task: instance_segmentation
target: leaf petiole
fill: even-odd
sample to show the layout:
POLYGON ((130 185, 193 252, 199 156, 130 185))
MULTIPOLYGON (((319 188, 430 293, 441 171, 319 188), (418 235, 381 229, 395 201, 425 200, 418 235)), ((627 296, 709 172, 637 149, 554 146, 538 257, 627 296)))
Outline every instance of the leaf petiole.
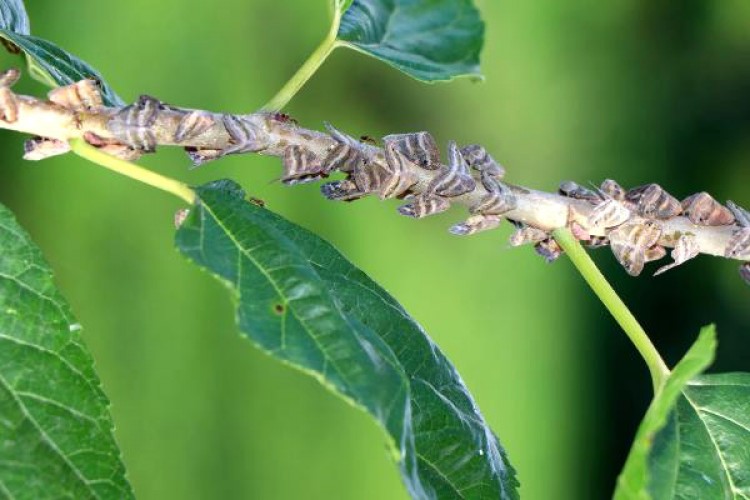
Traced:
POLYGON ((567 228, 561 228, 553 231, 553 237, 569 256, 574 265, 591 288, 624 331, 641 355, 648 367, 652 380, 654 392, 658 392, 669 375, 670 371, 646 333, 633 315, 611 286, 588 254, 567 228))

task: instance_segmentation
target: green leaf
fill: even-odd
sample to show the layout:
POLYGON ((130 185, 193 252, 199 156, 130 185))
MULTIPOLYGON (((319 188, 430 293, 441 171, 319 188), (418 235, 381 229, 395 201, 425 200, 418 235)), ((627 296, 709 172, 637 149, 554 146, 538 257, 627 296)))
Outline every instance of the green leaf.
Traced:
POLYGON ((716 344, 714 327, 703 328, 697 342, 675 368, 663 387, 650 406, 638 431, 628 459, 619 479, 615 496, 616 500, 635 499, 671 499, 675 498, 718 499, 750 498, 750 375, 745 373, 696 376, 712 363, 716 344))
POLYGON ((484 24, 471 0, 354 0, 341 18, 338 34, 339 45, 343 45, 378 58, 419 80, 429 82, 450 80, 458 76, 471 75, 480 78, 479 59, 484 37, 484 24))
POLYGON ((245 201, 243 191, 229 180, 197 188, 200 200, 176 235, 176 245, 183 254, 226 284, 236 302, 239 329, 267 353, 313 376, 350 403, 370 413, 385 431, 409 492, 416 498, 517 498, 515 474, 497 440, 483 418, 458 373, 421 328, 394 299, 322 239, 263 208, 245 201))
POLYGON ((102 90, 104 103, 109 106, 121 106, 125 103, 104 80, 100 73, 88 64, 67 52, 51 42, 30 35, 28 18, 22 1, 15 0, 0 0, 0 36, 22 51, 26 56, 29 71, 32 77, 51 87, 65 86, 87 78, 93 78, 99 82, 102 90))
POLYGON ((341 16, 352 4, 353 0, 334 0, 334 9, 335 15, 341 16))
POLYGON ((0 498, 133 498, 132 491, 125 478, 124 468, 113 435, 113 425, 108 410, 108 402, 93 368, 92 360, 81 339, 80 328, 71 314, 69 307, 54 286, 52 273, 40 252, 7 209, 0 206, 0 354, 0 498))

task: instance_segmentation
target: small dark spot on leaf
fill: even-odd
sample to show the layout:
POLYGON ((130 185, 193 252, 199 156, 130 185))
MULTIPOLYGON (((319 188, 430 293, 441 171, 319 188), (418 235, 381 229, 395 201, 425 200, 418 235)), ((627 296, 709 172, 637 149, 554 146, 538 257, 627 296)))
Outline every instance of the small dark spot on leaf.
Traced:
POLYGON ((274 307, 274 311, 275 313, 280 315, 284 313, 285 311, 285 306, 282 304, 275 304, 274 307))

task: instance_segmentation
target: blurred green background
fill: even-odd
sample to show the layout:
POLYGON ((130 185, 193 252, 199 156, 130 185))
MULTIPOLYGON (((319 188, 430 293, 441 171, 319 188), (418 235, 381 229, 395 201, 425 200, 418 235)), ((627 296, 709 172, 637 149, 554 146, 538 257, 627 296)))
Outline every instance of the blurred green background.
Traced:
MULTIPOLYGON (((44 251, 81 323, 109 398, 130 478, 140 499, 260 498, 265 499, 396 499, 406 497, 377 426, 312 381, 264 356, 235 333, 230 300, 220 284, 187 263, 173 248, 172 214, 182 205, 169 196, 67 155, 37 164, 21 161, 22 136, 0 134, 3 173, 0 201, 10 206, 44 251)), ((541 0, 531 2, 477 1, 488 25, 483 64, 486 82, 428 86, 416 82, 375 60, 338 50, 287 109, 305 126, 320 127, 324 119, 351 133, 374 135, 430 129, 440 141, 481 142, 507 167, 509 181, 552 191, 562 179, 599 182, 610 176, 627 186, 658 181, 680 198, 702 189, 750 207, 750 4, 745 0, 658 2, 639 0, 606 2, 541 0)), ((548 266, 529 249, 507 249, 509 228, 465 239, 450 236, 445 229, 463 215, 456 211, 419 222, 397 216, 394 204, 368 200, 348 205, 325 202, 315 185, 288 189, 272 181, 280 174, 278 160, 249 156, 228 158, 193 171, 182 152, 165 149, 142 163, 192 184, 232 176, 274 210, 324 236, 400 300, 454 362, 517 468, 525 499, 606 499, 649 396, 647 372, 632 348, 565 259, 548 266)), ((34 34, 53 41, 96 66, 126 101, 146 92, 173 104, 236 112, 252 111, 268 100, 314 48, 327 30, 327 0, 201 0, 28 2, 34 34)), ((715 320, 720 334, 719 359, 713 370, 750 370, 750 289, 737 278, 736 264, 703 257, 657 279, 628 277, 606 249, 595 256, 671 363, 680 357, 701 326, 715 320)), ((26 81, 20 89, 41 95, 43 87, 26 81)))

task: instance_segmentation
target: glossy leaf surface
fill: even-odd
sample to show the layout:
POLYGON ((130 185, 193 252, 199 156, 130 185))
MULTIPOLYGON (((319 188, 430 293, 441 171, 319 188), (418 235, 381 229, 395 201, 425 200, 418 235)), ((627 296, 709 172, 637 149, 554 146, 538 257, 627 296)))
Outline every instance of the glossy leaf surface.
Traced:
POLYGON ((267 210, 245 201, 241 188, 228 180, 198 188, 199 202, 177 233, 176 246, 190 259, 226 284, 235 299, 239 329, 265 352, 312 375, 341 397, 371 414, 386 432, 409 493, 416 498, 517 498, 515 474, 499 444, 453 366, 419 326, 390 295, 349 262, 327 242, 267 210))
POLYGON ((458 76, 470 75, 480 77, 479 59, 484 37, 484 25, 476 8, 471 0, 354 0, 342 17, 337 38, 344 45, 377 58, 417 79, 428 82, 450 80, 458 76))
POLYGON ((0 498, 133 498, 112 432, 113 425, 108 409, 109 404, 93 368, 93 362, 81 339, 80 329, 64 300, 54 286, 52 273, 40 252, 7 209, 0 206, 0 344, 0 498))

